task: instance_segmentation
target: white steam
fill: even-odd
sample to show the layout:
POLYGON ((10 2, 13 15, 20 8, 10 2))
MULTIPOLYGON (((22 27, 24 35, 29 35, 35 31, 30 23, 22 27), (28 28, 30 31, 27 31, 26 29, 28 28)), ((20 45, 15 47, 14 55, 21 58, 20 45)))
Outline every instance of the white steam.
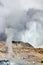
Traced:
POLYGON ((10 26, 13 29, 13 31, 12 30, 10 31, 9 34, 10 32, 13 32, 14 34, 8 35, 7 37, 8 37, 7 40, 9 39, 10 41, 7 42, 11 42, 12 41, 12 36, 13 36, 13 40, 22 40, 22 41, 25 41, 28 42, 33 45, 34 47, 43 47, 43 11, 40 10, 43 10, 43 1, 42 0, 0 0, 0 2, 1 4, 0 4, 0 32, 5 32, 5 29, 6 29, 7 25, 10 26), (27 12, 28 12, 28 15, 27 15, 27 12), (11 39, 9 38, 11 36, 11 39), (30 8, 31 8, 31 11, 30 8), (32 8, 34 8, 32 9, 32 8), (29 10, 28 10, 29 9, 29 10), (28 11, 29 11, 29 12, 28 11))
POLYGON ((34 46, 35 47, 42 47, 43 49, 43 39, 42 41, 43 37, 43 21, 42 23, 43 19, 42 20, 43 16, 43 11, 35 9, 30 9, 26 12, 22 12, 22 14, 22 15, 21 14, 21 13, 17 14, 17 12, 15 18, 14 15, 11 15, 15 13, 14 12, 5 20, 9 20, 6 22, 10 22, 9 23, 14 30, 14 33, 13 40, 19 40, 23 41, 28 42, 34 46), (21 16, 19 17, 18 17, 20 14, 21 16), (27 13, 28 13, 28 14, 27 15, 27 13))
POLYGON ((11 28, 6 27, 5 32, 7 36, 6 45, 8 48, 8 53, 7 58, 10 58, 8 59, 12 58, 12 55, 11 55, 13 51, 12 48, 12 43, 13 33, 13 29, 11 28))

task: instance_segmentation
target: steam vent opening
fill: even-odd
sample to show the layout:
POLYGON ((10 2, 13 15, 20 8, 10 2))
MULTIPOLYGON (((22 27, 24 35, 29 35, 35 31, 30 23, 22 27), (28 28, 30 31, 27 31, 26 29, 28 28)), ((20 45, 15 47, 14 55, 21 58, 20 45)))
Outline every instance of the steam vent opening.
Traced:
POLYGON ((40 62, 43 63, 43 61, 40 62))

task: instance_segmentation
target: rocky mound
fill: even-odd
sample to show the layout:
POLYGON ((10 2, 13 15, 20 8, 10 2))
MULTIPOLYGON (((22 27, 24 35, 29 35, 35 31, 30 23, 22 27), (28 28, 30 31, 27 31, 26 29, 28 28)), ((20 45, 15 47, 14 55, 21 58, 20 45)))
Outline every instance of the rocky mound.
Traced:
MULTIPOLYGON (((27 43, 20 41, 12 41, 13 45, 12 43, 13 53, 11 54, 13 59, 15 60, 13 61, 19 61, 17 60, 18 58, 20 62, 20 59, 23 60, 30 62, 33 61, 39 61, 37 62, 41 61, 39 62, 43 61, 43 48, 35 48, 31 45, 28 43, 27 43)), ((7 50, 6 43, 4 42, 0 42, 0 59, 6 58, 7 50)))
POLYGON ((33 46, 29 43, 24 42, 20 41, 12 41, 13 44, 19 47, 19 46, 24 47, 29 47, 33 48, 33 46))

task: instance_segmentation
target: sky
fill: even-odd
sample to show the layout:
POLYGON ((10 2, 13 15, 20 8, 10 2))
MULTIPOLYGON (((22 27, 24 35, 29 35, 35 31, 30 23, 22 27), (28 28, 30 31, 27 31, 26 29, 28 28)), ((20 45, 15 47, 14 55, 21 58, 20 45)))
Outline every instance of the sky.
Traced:
POLYGON ((10 30, 7 31, 7 32, 9 35, 10 37, 10 33, 12 37, 13 35, 13 40, 22 41, 27 42, 34 46, 35 47, 42 47, 43 49, 43 0, 0 0, 0 41, 6 41, 7 37, 6 32, 6 29, 9 25, 10 29, 10 30), (1 36, 2 35, 4 36, 1 36))

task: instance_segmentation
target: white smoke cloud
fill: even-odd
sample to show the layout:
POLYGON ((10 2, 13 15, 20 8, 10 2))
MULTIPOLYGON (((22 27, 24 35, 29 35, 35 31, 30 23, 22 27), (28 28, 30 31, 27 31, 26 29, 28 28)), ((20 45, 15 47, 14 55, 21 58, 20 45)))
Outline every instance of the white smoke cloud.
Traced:
POLYGON ((38 13, 39 15, 38 16, 34 13, 34 10, 32 10, 32 11, 30 10, 31 12, 29 12, 30 14, 28 16, 26 15, 27 14, 26 11, 31 8, 36 9, 36 10, 39 9, 39 10, 43 10, 43 6, 42 6, 43 5, 43 1, 42 0, 0 0, 0 1, 3 4, 3 6, 2 5, 0 5, 0 20, 1 22, 0 22, 0 32, 4 32, 6 27, 9 26, 12 27, 15 30, 13 31, 14 37, 13 38, 14 40, 22 40, 22 41, 30 42, 32 45, 36 47, 40 46, 39 47, 43 47, 42 45, 43 45, 42 43, 43 43, 42 37, 43 38, 43 28, 42 28, 42 24, 43 22, 42 21, 43 21, 43 16, 41 16, 41 14, 38 13), (33 19, 35 19, 36 20, 36 22, 33 19), (39 21, 38 23, 36 23, 37 21, 39 21), (32 15, 35 14, 35 16, 32 15), (40 24, 40 21, 41 21, 41 24, 40 24), (38 29, 37 29, 37 26, 38 26, 38 29), (37 33, 37 30, 38 30, 38 33, 37 33), (31 14, 31 12, 33 13, 31 14), (30 17, 29 19, 28 17, 30 17), (37 18, 39 18, 37 19, 37 18), (39 20, 39 19, 41 19, 39 20), (30 22, 32 22, 30 23, 30 22), (5 25, 5 24, 7 24, 5 25), (33 11, 33 12, 32 12, 33 11), (40 29, 41 28, 41 29, 40 29), (40 32, 40 33, 39 33, 40 32))

